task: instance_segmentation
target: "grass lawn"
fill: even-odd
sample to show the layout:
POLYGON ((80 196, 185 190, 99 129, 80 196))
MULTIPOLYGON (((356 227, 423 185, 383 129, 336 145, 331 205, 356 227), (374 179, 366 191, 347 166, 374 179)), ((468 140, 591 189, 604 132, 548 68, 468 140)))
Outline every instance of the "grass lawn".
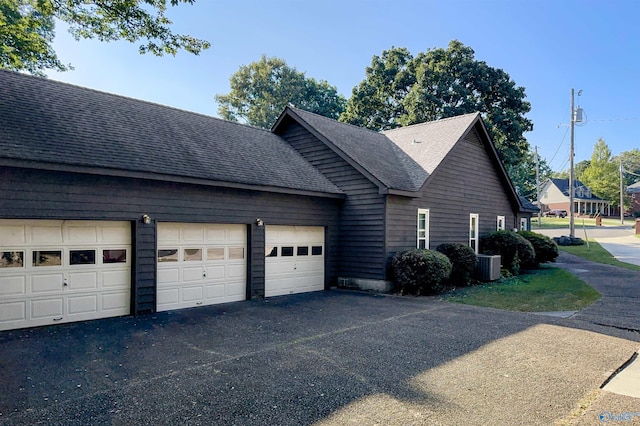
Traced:
POLYGON ((571 311, 579 310, 591 304, 602 296, 597 291, 570 273, 559 268, 544 265, 539 269, 533 270, 519 276, 481 285, 457 289, 443 296, 444 300, 452 302, 507 310, 531 312, 571 311))
POLYGON ((611 265, 622 267, 633 270, 640 271, 640 266, 619 261, 615 258, 594 240, 589 239, 589 248, 586 244, 578 246, 559 246, 559 249, 584 258, 591 261, 611 265))
MULTIPOLYGON (((534 216, 531 223, 533 232, 537 229, 550 229, 569 228, 569 217, 562 218, 552 217, 541 217, 541 226, 538 226, 537 220, 537 216, 534 216)), ((581 217, 576 217, 573 224, 577 227, 588 226, 595 226, 595 218, 581 217)), ((621 224, 619 218, 602 218, 602 227, 611 226, 620 226, 621 224)), ((632 227, 635 222, 633 218, 625 218, 625 225, 632 227)))

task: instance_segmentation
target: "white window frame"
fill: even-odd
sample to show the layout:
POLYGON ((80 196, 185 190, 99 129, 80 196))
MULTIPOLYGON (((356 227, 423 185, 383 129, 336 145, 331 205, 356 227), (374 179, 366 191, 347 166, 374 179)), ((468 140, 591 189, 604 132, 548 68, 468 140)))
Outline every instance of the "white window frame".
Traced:
POLYGON ((496 228, 498 231, 507 229, 506 228, 506 220, 505 216, 498 215, 497 218, 496 224, 496 228))
POLYGON ((416 247, 419 248, 429 249, 429 216, 430 214, 429 209, 418 209, 417 216, 417 243, 416 247), (421 229, 421 216, 424 215, 425 221, 425 227, 421 229), (421 242, 424 242, 424 247, 421 247, 421 242))
POLYGON ((520 225, 519 229, 522 230, 528 231, 529 229, 529 222, 526 217, 521 217, 520 220, 520 225))
POLYGON ((469 219, 469 246, 474 249, 474 251, 477 255, 479 252, 479 214, 475 213, 471 213, 469 219), (475 227, 473 226, 475 222, 475 227))

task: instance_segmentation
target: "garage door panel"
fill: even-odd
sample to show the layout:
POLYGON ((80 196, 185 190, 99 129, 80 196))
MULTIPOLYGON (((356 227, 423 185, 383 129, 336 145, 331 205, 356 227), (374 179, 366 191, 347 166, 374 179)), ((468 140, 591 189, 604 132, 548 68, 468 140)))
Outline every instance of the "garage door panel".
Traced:
POLYGON ((2 243, 7 246, 16 245, 23 245, 27 243, 27 233, 25 225, 0 225, 0 235, 2 235, 2 243))
POLYGON ((226 267, 223 265, 218 265, 214 266, 210 266, 206 267, 206 275, 207 281, 214 280, 222 280, 222 282, 225 278, 225 273, 226 267))
POLYGON ((225 294, 225 283, 220 283, 218 284, 210 284, 205 286, 205 299, 209 300, 216 299, 220 299, 224 298, 225 294))
POLYGON ((50 226, 40 226, 37 225, 28 227, 29 232, 28 233, 30 239, 26 242, 32 244, 55 245, 60 245, 64 243, 62 229, 60 225, 50 226))
POLYGON ((68 311, 69 315, 73 315, 90 313, 94 313, 98 311, 98 297, 95 293, 91 295, 75 296, 68 298, 68 311))
POLYGON ((103 294, 101 298, 102 308, 103 311, 111 311, 118 310, 122 314, 128 313, 129 309, 129 304, 130 296, 128 292, 125 291, 121 292, 103 294))
POLYGON ((202 285, 197 287, 183 287, 183 301, 188 302, 192 302, 199 301, 203 299, 203 289, 202 285))
POLYGON ((47 274, 31 275, 31 294, 50 293, 57 293, 62 292, 63 288, 64 278, 64 273, 57 273, 53 274, 47 274))
POLYGON ((39 300, 32 300, 30 305, 31 311, 31 317, 35 319, 47 318, 52 317, 61 317, 64 313, 63 306, 64 308, 64 300, 62 296, 57 298, 51 298, 39 300))
POLYGON ((161 311, 203 305, 222 303, 245 299, 246 289, 246 225, 210 224, 158 223, 158 255, 169 250, 176 250, 179 254, 170 265, 166 262, 157 262, 159 288, 157 310, 161 311), (161 295, 160 291, 173 291, 170 301, 161 295), (236 290, 235 286, 241 287, 240 291, 236 290), (178 274, 169 271, 178 270, 178 274), (228 290, 231 285, 232 291, 228 290))
POLYGON ((102 274, 102 287, 106 289, 122 288, 126 289, 130 287, 130 279, 131 275, 129 271, 125 269, 123 270, 118 270, 104 271, 102 274))
POLYGON ((98 290, 98 271, 88 272, 81 273, 77 272, 73 273, 69 273, 68 280, 68 291, 75 291, 94 290, 98 290))
POLYGON ((201 265, 197 267, 186 267, 182 269, 183 274, 182 275, 182 282, 191 282, 195 281, 197 282, 201 282, 203 277, 203 270, 201 265))
POLYGON ((203 226, 199 224, 193 225, 186 225, 182 227, 182 234, 181 239, 185 242, 195 242, 204 243, 204 230, 203 226))
POLYGON ((106 244, 122 244, 122 242, 130 243, 131 237, 131 233, 130 229, 119 226, 103 226, 99 228, 100 230, 100 241, 106 244))
POLYGON ((227 239, 226 236, 226 231, 224 226, 208 225, 206 227, 206 243, 225 243, 227 239))
POLYGON ((98 231, 96 227, 76 226, 71 226, 64 228, 66 232, 64 233, 65 241, 75 244, 96 244, 98 240, 98 231))
POLYGON ((158 286, 164 286, 172 284, 177 284, 180 280, 180 271, 178 268, 162 269, 159 268, 157 277, 158 286))
POLYGON ((7 296, 26 295, 26 291, 27 287, 26 282, 26 276, 20 275, 21 276, 6 277, 0 278, 0 296, 7 296))
POLYGON ((131 227, 129 222, 65 220, 0 220, 0 250, 4 260, 0 262, 0 330, 5 330, 130 314, 131 267, 129 256, 131 252, 131 227), (111 290, 116 295, 111 302, 112 296, 107 294, 111 290))
POLYGON ((15 321, 25 321, 27 318, 27 301, 17 301, 15 302, 3 303, 0 310, 0 325, 4 323, 15 321))
POLYGON ((244 277, 246 274, 246 266, 243 264, 239 265, 230 265, 226 267, 226 277, 231 279, 235 279, 244 277))
POLYGON ((175 288, 170 289, 166 289, 158 290, 157 294, 157 298, 158 310, 162 310, 160 308, 161 306, 178 304, 180 300, 179 296, 180 294, 179 290, 175 288))

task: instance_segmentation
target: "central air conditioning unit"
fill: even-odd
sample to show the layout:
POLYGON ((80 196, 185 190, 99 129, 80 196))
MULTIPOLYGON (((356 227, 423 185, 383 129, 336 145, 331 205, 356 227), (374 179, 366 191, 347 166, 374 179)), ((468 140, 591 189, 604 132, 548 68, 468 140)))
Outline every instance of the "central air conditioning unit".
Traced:
POLYGON ((479 280, 482 281, 493 281, 497 280, 501 278, 501 255, 477 255, 478 260, 476 272, 479 280))

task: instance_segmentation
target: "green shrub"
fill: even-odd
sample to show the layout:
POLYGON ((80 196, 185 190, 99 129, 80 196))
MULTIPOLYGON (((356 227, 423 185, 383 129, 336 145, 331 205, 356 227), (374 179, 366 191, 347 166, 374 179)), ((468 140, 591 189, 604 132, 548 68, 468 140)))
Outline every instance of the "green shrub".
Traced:
POLYGON ((558 256, 558 246, 552 238, 530 231, 519 231, 518 233, 526 239, 532 244, 535 251, 535 264, 538 265, 542 263, 555 262, 558 256))
POLYGON ((425 295, 436 294, 443 289, 443 282, 451 275, 452 265, 448 258, 444 254, 431 250, 411 249, 397 253, 392 260, 392 267, 395 284, 395 291, 402 294, 425 295))
POLYGON ((480 238, 480 252, 484 254, 495 255, 501 255, 502 266, 514 275, 518 275, 521 269, 535 266, 535 251, 531 243, 515 232, 501 230, 485 235, 480 238))
POLYGON ((436 247, 436 251, 444 254, 450 261, 452 265, 452 271, 448 281, 450 283, 459 286, 466 286, 471 282, 471 278, 477 265, 477 256, 472 248, 467 245, 459 243, 444 243, 436 247))

